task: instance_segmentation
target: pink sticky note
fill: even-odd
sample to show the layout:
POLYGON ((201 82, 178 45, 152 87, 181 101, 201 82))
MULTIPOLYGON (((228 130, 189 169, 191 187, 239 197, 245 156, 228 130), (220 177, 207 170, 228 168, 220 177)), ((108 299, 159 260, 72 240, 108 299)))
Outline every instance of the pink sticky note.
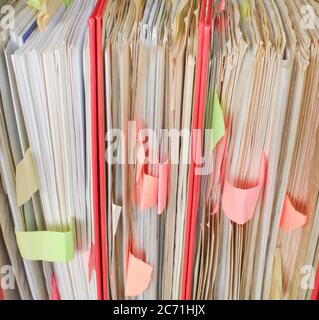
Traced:
POLYGON ((169 164, 168 160, 167 162, 163 163, 164 164, 159 164, 159 182, 158 201, 158 213, 159 215, 163 213, 165 209, 167 204, 168 186, 169 165, 169 164))
POLYGON ((127 270, 125 290, 125 297, 134 297, 139 295, 143 293, 148 287, 150 283, 153 270, 151 266, 138 259, 132 254, 130 252, 127 270))
POLYGON ((297 229, 300 228, 306 224, 307 220, 307 216, 297 211, 293 206, 288 196, 288 194, 285 199, 282 215, 280 224, 280 228, 285 231, 292 231, 297 229))
POLYGON ((235 187, 230 184, 228 180, 225 181, 222 203, 222 207, 225 214, 230 220, 240 225, 242 225, 246 223, 252 219, 258 200, 264 185, 266 173, 266 169, 267 163, 265 155, 263 155, 261 169, 260 169, 258 186, 248 189, 240 189, 235 187))
POLYGON ((145 174, 142 177, 140 195, 139 204, 140 202, 140 207, 143 211, 144 210, 152 208, 156 203, 157 205, 158 193, 158 182, 159 184, 158 178, 145 174))
POLYGON ((49 300, 61 300, 60 294, 58 288, 55 275, 53 272, 51 282, 52 283, 51 286, 51 299, 49 300))

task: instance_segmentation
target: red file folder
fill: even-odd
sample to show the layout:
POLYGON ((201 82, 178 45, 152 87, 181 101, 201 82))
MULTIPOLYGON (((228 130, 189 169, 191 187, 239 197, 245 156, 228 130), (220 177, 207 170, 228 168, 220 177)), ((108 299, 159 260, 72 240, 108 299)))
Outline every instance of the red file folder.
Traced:
POLYGON ((107 2, 106 0, 101 0, 99 8, 96 17, 96 30, 97 78, 97 105, 98 127, 98 141, 99 169, 100 217, 101 252, 102 274, 103 300, 108 300, 108 271, 107 238, 107 229, 106 184, 106 173, 105 150, 105 121, 106 123, 105 107, 104 62, 104 55, 103 22, 103 18, 107 2))
POLYGON ((198 159, 202 152, 201 140, 197 142, 194 136, 194 131, 199 130, 203 133, 203 121, 204 117, 206 96, 207 76, 211 34, 212 20, 212 0, 202 0, 201 12, 200 14, 198 40, 198 53, 196 73, 195 95, 194 104, 194 113, 192 127, 193 132, 192 136, 191 155, 191 160, 188 187, 188 199, 186 225, 184 244, 184 260, 182 286, 182 299, 191 299, 195 243, 195 237, 197 216, 199 192, 200 177, 194 173, 196 165, 194 159, 198 159))
POLYGON ((90 58, 90 72, 91 94, 91 115, 92 137, 92 164, 93 186, 93 200, 94 222, 94 232, 95 238, 94 240, 95 266, 97 282, 97 296, 98 300, 103 300, 102 275, 101 268, 102 264, 101 257, 101 231, 100 229, 101 225, 100 202, 99 162, 98 125, 98 86, 97 88, 98 81, 97 66, 97 18, 103 6, 103 0, 98 0, 98 1, 89 19, 89 36, 90 58))
POLYGON ((311 299, 314 300, 319 300, 319 266, 318 264, 316 275, 315 282, 315 286, 312 292, 312 294, 311 299))

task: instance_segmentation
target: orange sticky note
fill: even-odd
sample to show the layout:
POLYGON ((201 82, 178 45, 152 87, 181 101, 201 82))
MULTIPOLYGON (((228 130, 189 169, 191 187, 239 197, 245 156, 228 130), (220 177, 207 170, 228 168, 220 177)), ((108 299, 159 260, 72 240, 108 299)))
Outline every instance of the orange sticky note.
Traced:
POLYGON ((285 199, 282 215, 280 224, 280 228, 285 231, 292 231, 297 229, 300 228, 306 224, 307 220, 307 216, 297 211, 293 206, 290 200, 288 194, 285 199))
POLYGON ((169 165, 169 164, 168 160, 167 162, 163 163, 164 164, 159 164, 159 182, 158 201, 158 213, 159 215, 163 213, 165 209, 167 204, 168 186, 169 165))
POLYGON ((144 174, 142 178, 141 184, 140 197, 140 201, 139 201, 141 210, 144 210, 152 208, 156 203, 157 205, 158 193, 158 185, 159 181, 158 178, 145 174, 144 174))
POLYGON ((263 154, 261 169, 260 168, 259 178, 257 186, 249 189, 240 189, 233 186, 226 179, 223 195, 222 203, 222 207, 224 211, 226 216, 232 221, 240 225, 242 225, 246 223, 252 219, 258 200, 264 185, 266 173, 266 158, 263 154))
POLYGON ((138 259, 130 252, 127 270, 126 282, 125 291, 125 297, 134 297, 139 295, 143 293, 149 286, 151 279, 153 268, 141 260, 138 259))

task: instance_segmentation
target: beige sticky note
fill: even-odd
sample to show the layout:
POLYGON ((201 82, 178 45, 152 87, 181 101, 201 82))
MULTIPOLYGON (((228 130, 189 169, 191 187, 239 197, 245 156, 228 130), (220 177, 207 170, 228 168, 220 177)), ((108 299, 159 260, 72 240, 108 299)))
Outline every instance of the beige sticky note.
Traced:
POLYGON ((17 165, 16 172, 16 181, 17 203, 19 207, 20 207, 26 203, 30 200, 33 194, 39 190, 39 186, 36 172, 32 155, 31 149, 28 149, 23 160, 17 165))

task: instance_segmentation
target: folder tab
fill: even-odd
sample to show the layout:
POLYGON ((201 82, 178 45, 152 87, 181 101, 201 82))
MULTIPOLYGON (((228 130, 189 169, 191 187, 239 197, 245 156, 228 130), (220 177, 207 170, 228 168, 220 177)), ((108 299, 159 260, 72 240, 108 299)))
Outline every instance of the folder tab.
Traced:
POLYGON ((285 199, 282 215, 280 224, 280 228, 285 231, 292 231, 297 229, 300 228, 306 224, 307 220, 307 216, 299 212, 294 208, 288 195, 287 195, 285 199))
POLYGON ((248 189, 240 189, 233 186, 226 179, 224 190, 222 202, 222 207, 227 217, 232 221, 240 225, 244 225, 245 224, 252 219, 255 210, 258 202, 258 200, 263 188, 265 180, 267 163, 265 155, 263 155, 261 168, 260 170, 258 183, 256 187, 248 189))
POLYGON ((152 267, 141 260, 136 258, 131 252, 128 259, 127 273, 125 289, 125 297, 133 297, 137 296, 141 294, 148 288, 150 283, 153 270, 153 267, 152 267))
POLYGON ((74 259, 74 246, 73 231, 65 232, 59 232, 39 231, 37 232, 16 232, 17 243, 22 257, 27 260, 34 261, 61 262, 66 262, 70 261, 74 259))
POLYGON ((28 149, 23 160, 17 165, 16 172, 16 185, 17 201, 18 207, 20 207, 29 201, 35 192, 36 193, 39 189, 39 185, 32 155, 31 149, 28 149))

